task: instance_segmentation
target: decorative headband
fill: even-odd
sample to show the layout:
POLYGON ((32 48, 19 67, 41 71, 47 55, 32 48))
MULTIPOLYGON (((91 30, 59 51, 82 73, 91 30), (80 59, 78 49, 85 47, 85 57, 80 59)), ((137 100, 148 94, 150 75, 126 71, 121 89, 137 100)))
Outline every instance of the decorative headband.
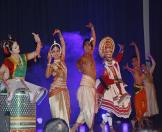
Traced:
POLYGON ((3 50, 5 54, 9 54, 10 51, 9 46, 9 40, 4 40, 0 42, 0 47, 4 49, 3 50))
POLYGON ((9 43, 12 43, 13 42, 11 34, 8 34, 8 36, 9 40, 4 40, 0 42, 1 47, 2 47, 5 54, 9 54, 9 52, 11 52, 9 47, 9 43))
POLYGON ((54 39, 54 43, 51 45, 50 50, 51 52, 54 46, 58 46, 60 50, 60 55, 61 53, 61 49, 62 49, 59 43, 57 43, 54 39))
POLYGON ((5 41, 3 44, 3 50, 5 54, 9 54, 9 44, 5 41))

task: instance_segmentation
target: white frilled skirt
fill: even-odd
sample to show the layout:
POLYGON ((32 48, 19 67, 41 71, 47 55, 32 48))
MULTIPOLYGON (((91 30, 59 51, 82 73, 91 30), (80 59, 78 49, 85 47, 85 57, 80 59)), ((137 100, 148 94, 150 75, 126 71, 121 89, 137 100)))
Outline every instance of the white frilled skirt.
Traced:
POLYGON ((39 104, 41 103, 47 93, 47 90, 44 88, 40 86, 33 84, 22 79, 10 79, 5 83, 6 89, 7 87, 8 97, 8 101, 11 101, 12 100, 16 90, 22 89, 23 91, 28 92, 30 97, 30 101, 35 102, 37 102, 39 104))

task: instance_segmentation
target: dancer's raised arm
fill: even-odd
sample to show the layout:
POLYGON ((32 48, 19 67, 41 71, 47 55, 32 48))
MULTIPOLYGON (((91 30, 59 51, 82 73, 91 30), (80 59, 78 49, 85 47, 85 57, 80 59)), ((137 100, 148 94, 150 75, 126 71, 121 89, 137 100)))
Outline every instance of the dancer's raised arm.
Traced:
POLYGON ((65 42, 61 32, 59 29, 55 29, 53 33, 53 36, 57 34, 58 34, 59 37, 62 50, 61 59, 64 60, 65 58, 65 50, 66 52, 65 42))
POLYGON ((151 65, 150 72, 152 75, 156 66, 156 63, 154 59, 151 55, 147 56, 150 58, 152 64, 151 65))
POLYGON ((90 21, 86 26, 86 27, 90 28, 91 32, 91 36, 90 43, 92 43, 93 47, 93 51, 94 50, 96 43, 96 34, 94 26, 90 21))
POLYGON ((140 60, 140 53, 136 43, 134 42, 133 42, 129 45, 134 46, 136 55, 137 57, 138 62, 138 66, 140 66, 141 65, 140 60))
POLYGON ((35 59, 38 55, 39 58, 40 54, 40 51, 42 47, 42 43, 40 39, 39 34, 33 33, 32 34, 33 36, 35 41, 37 44, 36 50, 30 53, 25 54, 27 55, 27 60, 35 59))
POLYGON ((123 54, 125 46, 122 44, 118 44, 120 49, 119 50, 118 54, 115 59, 118 63, 119 62, 122 60, 123 56, 123 54))

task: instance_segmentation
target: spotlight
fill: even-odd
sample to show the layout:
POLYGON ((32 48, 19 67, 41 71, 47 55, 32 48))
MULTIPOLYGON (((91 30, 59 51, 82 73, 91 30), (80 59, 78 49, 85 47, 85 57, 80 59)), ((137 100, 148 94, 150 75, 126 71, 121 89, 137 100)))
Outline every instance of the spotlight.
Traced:
POLYGON ((124 132, 128 132, 128 127, 129 127, 127 123, 123 123, 122 126, 122 131, 124 132))
POLYGON ((37 120, 38 124, 42 124, 43 120, 42 118, 37 118, 37 120))
POLYGON ((81 132, 85 132, 86 130, 85 126, 83 125, 81 125, 79 129, 80 131, 81 132))

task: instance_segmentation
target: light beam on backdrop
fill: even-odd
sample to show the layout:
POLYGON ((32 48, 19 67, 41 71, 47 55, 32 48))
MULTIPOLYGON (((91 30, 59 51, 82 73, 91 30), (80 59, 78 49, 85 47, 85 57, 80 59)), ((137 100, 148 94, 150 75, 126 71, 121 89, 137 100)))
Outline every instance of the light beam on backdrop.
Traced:
MULTIPOLYGON (((81 75, 76 66, 76 63, 77 61, 83 53, 83 46, 82 44, 85 37, 80 34, 80 32, 63 32, 63 36, 65 40, 66 46, 66 59, 65 59, 68 71, 67 85, 69 90, 71 107, 71 124, 73 124, 77 117, 79 113, 79 107, 77 99, 77 91, 80 83, 81 75)), ((50 87, 51 82, 52 84, 53 78, 52 76, 48 81, 45 77, 45 73, 47 62, 47 53, 53 41, 52 40, 51 44, 44 44, 44 45, 41 52, 41 57, 36 64, 33 62, 30 63, 34 63, 32 67, 30 65, 28 68, 27 76, 26 79, 36 84, 38 84, 48 89, 49 91, 50 87)), ((45 100, 40 104, 42 105, 37 106, 37 117, 41 117, 42 121, 41 125, 40 122, 40 118, 37 122, 37 123, 40 127, 44 126, 45 122, 51 118, 49 104, 48 100, 48 96, 46 96, 45 100), (46 110, 43 109, 46 108, 46 110)), ((98 70, 101 66, 100 65, 101 63, 97 61, 96 64, 98 68, 99 66, 98 70)), ((93 55, 97 56, 98 54, 98 50, 95 51, 97 52, 93 55)))
MULTIPOLYGON (((67 85, 69 90, 71 107, 71 111, 70 124, 73 124, 75 121, 79 113, 79 105, 77 99, 77 91, 80 84, 81 77, 81 73, 78 70, 76 66, 76 63, 77 61, 83 53, 83 45, 82 45, 84 38, 86 38, 87 37, 81 35, 80 32, 63 32, 63 36, 65 40, 66 46, 66 59, 65 59, 68 71, 67 85)), ((30 67, 29 65, 27 75, 27 80, 28 80, 36 84, 38 84, 48 89, 49 91, 50 87, 51 82, 52 84, 53 78, 52 76, 48 81, 45 77, 45 72, 47 64, 47 53, 53 41, 51 41, 51 44, 44 44, 44 45, 41 52, 41 57, 36 64, 33 61, 34 65, 30 67)), ((42 105, 37 106, 37 117, 41 117, 41 119, 37 120, 37 125, 40 127, 38 128, 42 128, 45 124, 51 117, 51 115, 49 105, 48 96, 46 96, 45 100, 40 104, 42 105)), ((95 49, 94 56, 96 61, 97 75, 99 75, 101 74, 104 67, 102 63, 102 59, 99 56, 98 52, 98 48, 96 45, 96 51, 95 49)), ((80 129, 84 129, 84 126, 83 128, 80 129)))

